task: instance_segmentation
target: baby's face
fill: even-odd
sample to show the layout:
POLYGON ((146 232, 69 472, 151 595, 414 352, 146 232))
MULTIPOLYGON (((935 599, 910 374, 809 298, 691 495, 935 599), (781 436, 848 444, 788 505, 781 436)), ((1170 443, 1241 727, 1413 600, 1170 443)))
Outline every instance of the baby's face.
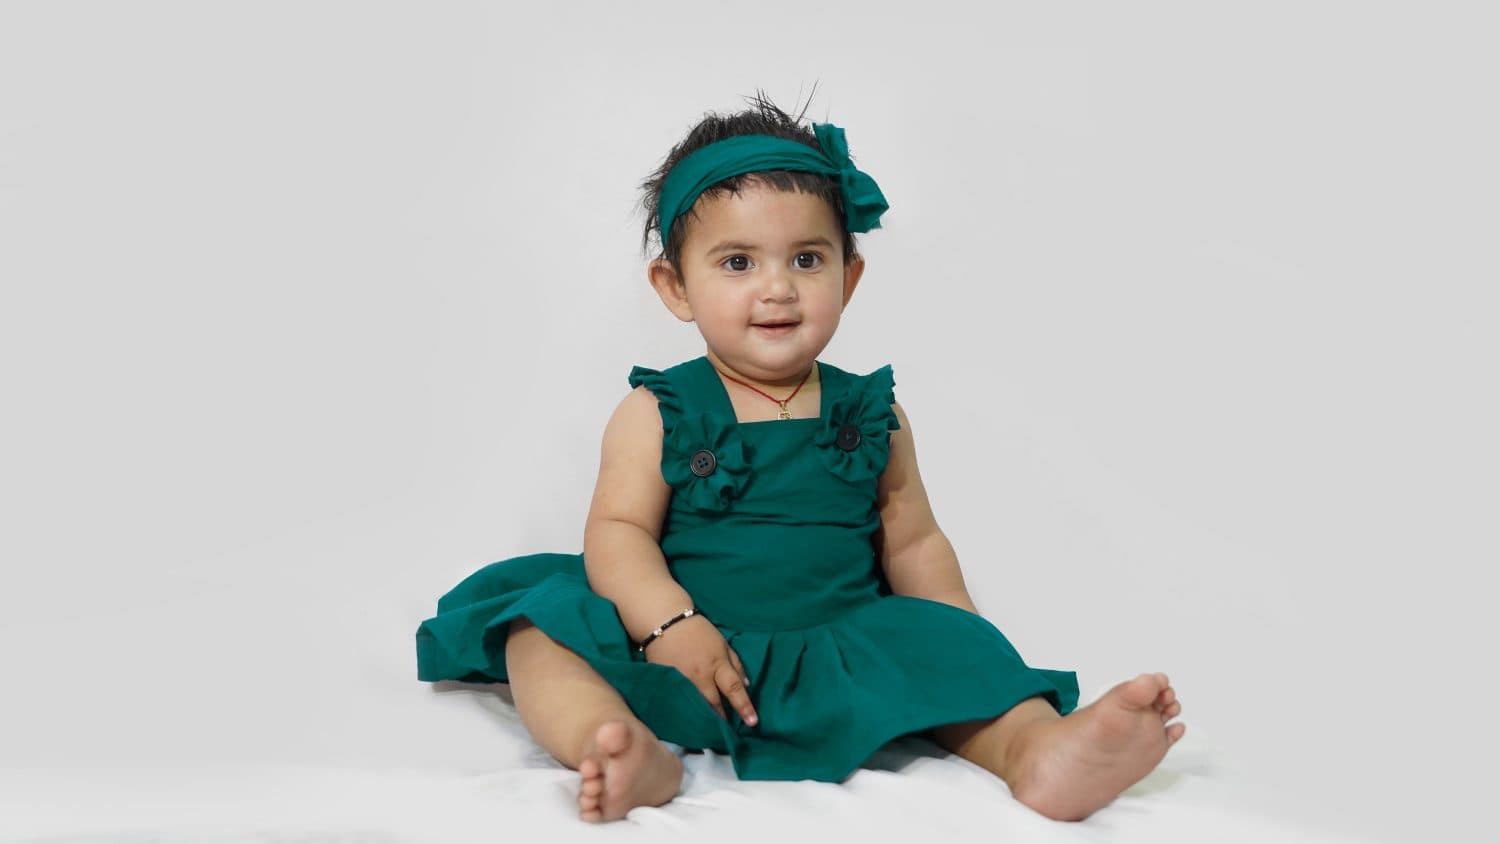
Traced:
POLYGON ((816 195, 774 190, 752 181, 738 195, 724 194, 703 198, 695 205, 696 218, 678 222, 689 226, 678 260, 692 317, 707 343, 710 356, 744 376, 767 383, 801 376, 830 341, 862 268, 845 267, 841 245, 843 237, 834 209, 816 195), (769 323, 791 323, 782 327, 770 327, 769 323))

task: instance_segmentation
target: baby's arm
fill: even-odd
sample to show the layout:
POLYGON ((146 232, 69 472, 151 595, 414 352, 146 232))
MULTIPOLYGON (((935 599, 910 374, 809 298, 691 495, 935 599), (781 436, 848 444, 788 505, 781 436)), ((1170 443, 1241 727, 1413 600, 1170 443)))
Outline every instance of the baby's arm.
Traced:
MULTIPOLYGON (((642 641, 656 627, 694 604, 690 595, 671 575, 658 542, 671 494, 660 469, 663 433, 657 401, 650 391, 641 386, 625 397, 605 429, 599 476, 585 528, 584 555, 586 574, 592 591, 613 602, 632 642, 642 641)), ((749 682, 742 662, 713 623, 700 613, 674 624, 646 648, 647 661, 674 666, 692 683, 721 717, 725 717, 723 702, 726 698, 748 725, 758 722, 748 691, 749 682)))
POLYGON ((911 425, 899 402, 891 405, 900 423, 900 429, 890 433, 890 458, 878 484, 878 504, 882 524, 876 540, 882 568, 893 593, 945 603, 979 615, 969 595, 952 545, 936 523, 918 468, 911 425))
POLYGON ((672 492, 660 472, 662 430, 656 399, 647 389, 637 388, 625 397, 606 426, 601 453, 600 470, 585 527, 584 546, 585 569, 591 590, 613 602, 632 641, 639 642, 662 622, 694 605, 688 592, 671 577, 659 545, 660 530, 672 492))

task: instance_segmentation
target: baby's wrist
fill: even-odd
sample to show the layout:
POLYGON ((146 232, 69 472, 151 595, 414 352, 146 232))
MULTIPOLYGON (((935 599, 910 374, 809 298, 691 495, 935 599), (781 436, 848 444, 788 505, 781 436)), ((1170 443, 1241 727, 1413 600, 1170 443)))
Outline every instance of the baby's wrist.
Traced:
POLYGON ((663 622, 647 634, 636 646, 636 650, 643 653, 648 645, 660 638, 666 630, 678 622, 700 614, 696 607, 690 607, 680 612, 663 622))

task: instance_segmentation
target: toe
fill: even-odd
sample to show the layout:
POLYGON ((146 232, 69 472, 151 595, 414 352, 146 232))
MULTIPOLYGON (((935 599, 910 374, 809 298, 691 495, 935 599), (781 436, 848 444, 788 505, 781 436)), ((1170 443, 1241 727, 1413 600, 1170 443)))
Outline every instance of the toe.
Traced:
POLYGON ((1160 712, 1164 711, 1175 702, 1175 694, 1172 689, 1168 688, 1159 693, 1152 704, 1155 709, 1160 712))
POLYGON ((1117 687, 1120 691, 1124 702, 1133 708, 1144 709, 1151 707, 1159 692, 1158 681, 1156 675, 1143 674, 1133 679, 1121 684, 1117 687))
POLYGON ((580 794, 586 796, 596 798, 604 791, 604 783, 602 777, 595 777, 585 779, 580 788, 580 794))
POLYGON ((1166 730, 1169 747, 1181 739, 1186 730, 1186 724, 1177 723, 1169 725, 1166 730))
POLYGON ((1162 716, 1164 721, 1169 720, 1181 713, 1181 705, 1175 702, 1162 709, 1162 716))

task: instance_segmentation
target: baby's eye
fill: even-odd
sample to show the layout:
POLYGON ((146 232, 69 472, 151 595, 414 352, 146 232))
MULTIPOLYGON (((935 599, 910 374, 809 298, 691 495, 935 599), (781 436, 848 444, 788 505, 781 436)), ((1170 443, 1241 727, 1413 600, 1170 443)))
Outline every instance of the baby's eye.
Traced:
POLYGON ((723 264, 733 271, 744 271, 749 269, 753 266, 748 256, 742 255, 734 255, 724 260, 723 264))
POLYGON ((798 254, 795 259, 796 267, 803 269, 813 269, 821 265, 822 261, 822 256, 815 252, 804 252, 798 254))

